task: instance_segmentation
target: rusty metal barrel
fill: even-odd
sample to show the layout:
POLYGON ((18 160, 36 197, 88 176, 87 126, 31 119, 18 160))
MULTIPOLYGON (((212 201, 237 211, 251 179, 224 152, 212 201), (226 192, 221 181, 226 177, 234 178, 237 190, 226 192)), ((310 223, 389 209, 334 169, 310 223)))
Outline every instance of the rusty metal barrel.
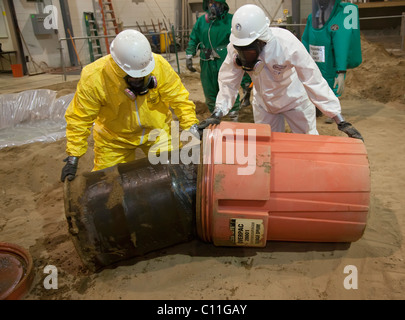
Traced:
POLYGON ((152 165, 146 158, 129 163, 121 164, 104 170, 78 175, 73 181, 65 183, 65 211, 70 233, 77 251, 86 267, 93 271, 99 270, 162 248, 189 241, 195 237, 195 208, 197 167, 193 164, 188 165, 180 164, 160 164, 152 165))

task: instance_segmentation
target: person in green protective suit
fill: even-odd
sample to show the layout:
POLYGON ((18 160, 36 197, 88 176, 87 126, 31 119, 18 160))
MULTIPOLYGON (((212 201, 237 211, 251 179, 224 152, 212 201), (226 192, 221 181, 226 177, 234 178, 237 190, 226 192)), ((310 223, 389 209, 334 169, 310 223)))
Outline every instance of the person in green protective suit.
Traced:
MULTIPOLYGON (((200 76, 207 106, 212 113, 215 108, 216 98, 219 91, 218 74, 221 66, 227 55, 227 46, 229 43, 229 39, 231 32, 231 24, 233 15, 229 13, 229 7, 225 0, 203 0, 203 8, 207 13, 203 16, 199 17, 192 30, 186 53, 186 66, 192 72, 196 71, 192 63, 192 57, 196 55, 198 50, 200 50, 200 64, 201 72, 200 76)), ((231 111, 228 115, 233 121, 237 121, 238 112, 240 108, 240 97, 238 96, 234 105, 231 111)), ((242 88, 247 89, 251 82, 249 75, 245 74, 241 84, 242 88)))
POLYGON ((361 64, 362 60, 359 23, 358 7, 350 3, 342 3, 341 0, 313 0, 313 11, 308 17, 306 27, 302 37, 302 42, 318 66, 322 74, 337 97, 341 96, 344 90, 346 73, 347 69, 354 68, 361 64))

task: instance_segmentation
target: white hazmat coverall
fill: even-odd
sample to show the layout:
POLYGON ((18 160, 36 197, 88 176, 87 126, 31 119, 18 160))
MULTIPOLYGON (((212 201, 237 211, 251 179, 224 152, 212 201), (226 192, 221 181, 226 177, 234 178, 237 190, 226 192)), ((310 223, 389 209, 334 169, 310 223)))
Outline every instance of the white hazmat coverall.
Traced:
MULTIPOLYGON (((322 75, 318 67, 301 42, 288 30, 281 28, 270 28, 265 36, 266 44, 259 56, 263 68, 257 67, 252 71, 248 72, 254 84, 252 105, 255 123, 262 123, 269 124, 274 132, 285 132, 285 118, 293 133, 318 134, 316 127, 316 110, 314 105, 329 118, 333 118, 341 113, 341 107, 339 101, 322 75)), ((228 44, 228 54, 220 70, 218 79, 220 88, 216 102, 216 111, 221 111, 225 116, 234 104, 239 89, 240 83, 245 71, 234 62, 237 53, 232 44, 228 44)))

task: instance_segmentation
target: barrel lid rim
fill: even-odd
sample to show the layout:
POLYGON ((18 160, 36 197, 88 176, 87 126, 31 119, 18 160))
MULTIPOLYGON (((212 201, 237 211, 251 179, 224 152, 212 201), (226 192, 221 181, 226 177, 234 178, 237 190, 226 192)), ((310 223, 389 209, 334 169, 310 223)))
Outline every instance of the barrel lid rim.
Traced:
MULTIPOLYGON (((10 243, 4 242, 0 242, 0 251, 5 257, 9 256, 14 258, 21 262, 21 268, 23 268, 23 274, 21 278, 17 283, 0 292, 0 300, 20 300, 28 293, 31 288, 33 281, 34 277, 33 260, 31 255, 28 250, 18 245, 10 243)), ((2 271, 0 262, 0 272, 2 271)))

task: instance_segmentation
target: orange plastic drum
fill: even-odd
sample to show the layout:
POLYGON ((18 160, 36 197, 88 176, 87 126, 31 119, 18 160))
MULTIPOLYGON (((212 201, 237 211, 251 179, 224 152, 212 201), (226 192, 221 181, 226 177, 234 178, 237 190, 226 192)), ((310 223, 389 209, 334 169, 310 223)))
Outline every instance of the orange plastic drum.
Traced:
POLYGON ((197 230, 200 238, 219 246, 236 246, 265 247, 268 240, 322 242, 353 242, 361 238, 366 226, 370 197, 370 171, 366 148, 361 140, 351 138, 284 133, 272 133, 270 126, 261 124, 222 122, 219 126, 211 127, 204 141, 202 160, 199 171, 197 198, 197 230))

